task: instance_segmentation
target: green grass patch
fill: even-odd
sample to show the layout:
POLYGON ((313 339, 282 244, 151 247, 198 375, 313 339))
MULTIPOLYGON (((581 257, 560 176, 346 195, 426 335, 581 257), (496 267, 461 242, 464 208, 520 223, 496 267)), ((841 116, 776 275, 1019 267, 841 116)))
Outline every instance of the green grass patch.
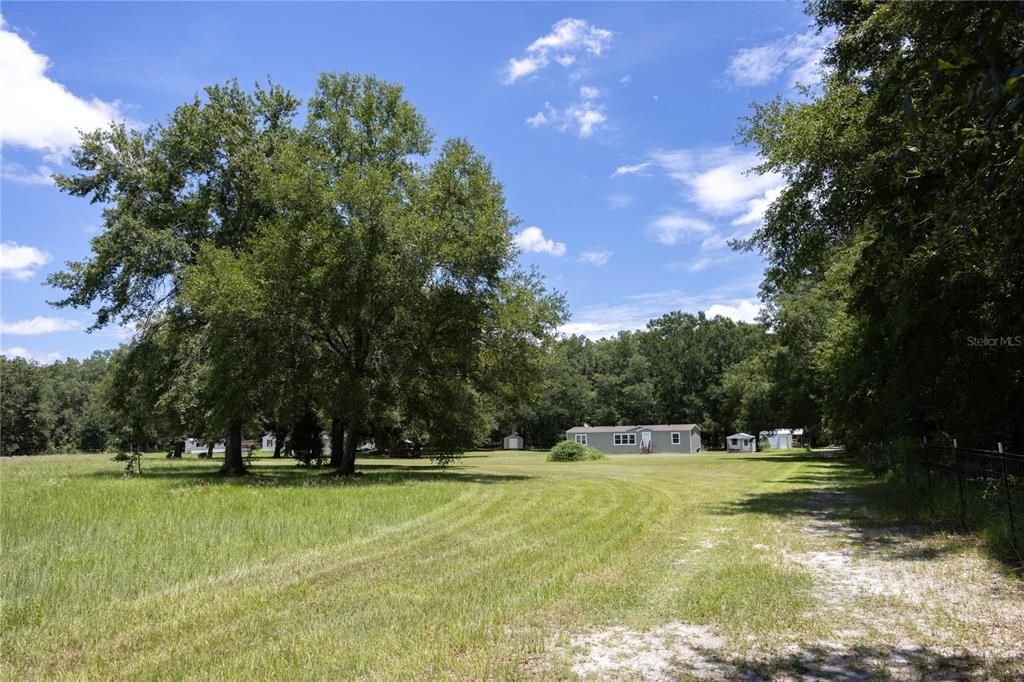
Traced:
POLYGON ((3 671, 5 678, 115 678, 196 677, 292 679, 296 676, 345 679, 522 678, 552 636, 620 622, 639 627, 672 621, 706 624, 738 640, 801 627, 827 637, 828 625, 800 619, 816 600, 805 574, 779 559, 778 547, 793 540, 777 531, 790 515, 806 513, 807 490, 836 485, 852 474, 846 464, 803 452, 778 454, 621 455, 593 467, 548 465, 531 452, 471 453, 444 469, 422 460, 362 459, 355 479, 340 479, 325 469, 298 467, 292 461, 254 458, 249 477, 218 477, 219 461, 145 457, 142 475, 127 477, 109 454, 0 459, 0 526, 3 532, 3 671))

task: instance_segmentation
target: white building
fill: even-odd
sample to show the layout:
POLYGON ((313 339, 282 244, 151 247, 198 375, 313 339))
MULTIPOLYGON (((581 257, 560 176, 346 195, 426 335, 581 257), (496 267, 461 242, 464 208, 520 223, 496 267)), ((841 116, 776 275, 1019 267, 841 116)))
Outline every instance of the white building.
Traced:
POLYGON ((514 432, 503 439, 503 449, 508 450, 521 450, 524 446, 523 438, 514 432))
POLYGON ((762 440, 768 440, 768 448, 773 449, 789 449, 793 447, 793 430, 788 428, 779 428, 771 431, 762 431, 759 435, 762 440))
MULTIPOLYGON (((191 438, 185 439, 185 452, 191 454, 200 453, 204 454, 208 452, 208 442, 201 439, 191 438)), ((225 441, 218 441, 213 444, 213 452, 225 452, 225 441)))
POLYGON ((752 452, 756 451, 756 437, 750 434, 740 432, 727 437, 727 451, 752 452))

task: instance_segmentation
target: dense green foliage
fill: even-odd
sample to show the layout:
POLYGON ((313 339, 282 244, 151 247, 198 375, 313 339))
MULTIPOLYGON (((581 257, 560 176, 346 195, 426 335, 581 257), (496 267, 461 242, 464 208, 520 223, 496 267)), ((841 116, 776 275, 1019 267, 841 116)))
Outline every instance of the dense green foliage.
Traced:
POLYGON ((130 433, 158 433, 178 441, 191 434, 210 439, 226 434, 225 473, 243 473, 242 434, 257 435, 269 425, 284 433, 312 417, 331 428, 331 463, 345 474, 354 473, 355 449, 367 436, 384 441, 400 436, 428 444, 432 456, 443 460, 478 442, 488 432, 490 405, 527 401, 536 390, 539 365, 565 308, 561 296, 547 292, 538 275, 517 270, 511 230, 516 224, 488 162, 463 139, 446 140, 434 153, 433 132, 397 86, 369 76, 323 73, 308 103, 304 125, 295 124, 300 101, 274 85, 246 92, 235 83, 205 88, 205 95, 175 109, 166 122, 138 132, 121 125, 84 134, 71 162, 82 172, 56 179, 62 190, 104 205, 104 230, 92 241, 92 256, 49 278, 68 293, 57 305, 95 309, 95 328, 115 321, 135 325, 137 337, 118 354, 111 373, 111 402, 130 433))
POLYGON ((43 366, 20 358, 10 359, 0 356, 0 376, 3 384, 0 405, 0 452, 3 456, 35 454, 45 452, 101 451, 117 439, 119 430, 104 390, 111 353, 97 352, 85 360, 70 359, 43 366))
POLYGON ((705 444, 723 446, 725 436, 738 430, 755 431, 788 425, 775 420, 780 416, 764 402, 772 399, 753 390, 760 378, 751 363, 775 348, 775 340, 761 324, 736 323, 720 316, 709 320, 701 313, 696 315, 675 312, 649 322, 647 330, 621 333, 615 337, 593 341, 577 335, 557 342, 546 362, 543 389, 537 399, 529 404, 498 410, 494 420, 499 431, 519 430, 532 446, 549 446, 562 439, 567 428, 585 423, 609 425, 627 424, 700 423, 705 444))
POLYGON ((820 89, 803 101, 776 100, 756 107, 744 133, 766 158, 762 169, 783 173, 788 184, 747 246, 760 249, 770 261, 763 288, 778 341, 773 375, 795 421, 817 424, 851 446, 866 448, 903 437, 949 435, 990 446, 997 441, 1024 448, 1024 239, 1024 145, 1024 8, 1018 3, 863 3, 823 0, 808 6, 821 27, 835 29, 838 37, 825 58, 831 71, 820 89))
MULTIPOLYGON (((745 246, 766 256, 764 322, 752 325, 675 312, 651 321, 645 330, 597 341, 576 337, 552 340, 565 306, 535 274, 518 271, 510 231, 516 223, 489 165, 464 139, 445 140, 435 151, 432 131, 396 86, 366 76, 324 74, 310 99, 305 123, 294 124, 300 102, 274 85, 247 93, 233 83, 206 89, 206 96, 176 109, 165 124, 140 133, 121 126, 86 134, 72 161, 84 173, 57 179, 65 191, 105 205, 105 229, 93 242, 93 256, 50 279, 69 293, 60 305, 95 306, 97 326, 116 321, 138 324, 140 335, 111 361, 107 409, 117 415, 118 439, 241 438, 242 431, 290 431, 311 404, 332 441, 332 464, 351 474, 356 446, 371 437, 385 447, 406 438, 428 445, 439 458, 516 429, 531 446, 551 446, 574 424, 700 423, 707 445, 721 445, 728 432, 804 426, 812 443, 839 442, 861 448, 925 438, 1024 447, 1024 201, 1024 80, 1024 8, 1011 3, 873 3, 821 0, 807 6, 821 28, 836 31, 822 86, 755 106, 742 135, 762 152, 763 170, 781 173, 788 183, 745 246)), ((105 412, 70 417, 69 406, 88 404, 80 387, 17 378, 37 372, 24 362, 5 366, 4 453, 99 446, 114 433, 105 412)))
POLYGON ((565 440, 556 444, 550 451, 546 457, 547 461, 559 462, 582 461, 591 461, 605 459, 605 455, 596 449, 574 441, 565 440))

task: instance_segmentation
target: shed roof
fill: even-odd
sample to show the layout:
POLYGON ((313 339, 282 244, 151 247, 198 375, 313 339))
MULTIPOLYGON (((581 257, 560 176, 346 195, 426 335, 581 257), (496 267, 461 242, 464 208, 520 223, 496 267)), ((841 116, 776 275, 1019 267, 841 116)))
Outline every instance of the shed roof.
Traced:
POLYGON ((753 435, 741 432, 739 433, 733 434, 727 437, 727 438, 731 439, 736 438, 744 438, 751 439, 755 438, 753 435))
POLYGON ((610 426, 576 426, 571 428, 566 431, 568 433, 618 433, 635 430, 666 431, 688 431, 696 429, 700 430, 697 424, 662 424, 660 425, 632 425, 610 426))

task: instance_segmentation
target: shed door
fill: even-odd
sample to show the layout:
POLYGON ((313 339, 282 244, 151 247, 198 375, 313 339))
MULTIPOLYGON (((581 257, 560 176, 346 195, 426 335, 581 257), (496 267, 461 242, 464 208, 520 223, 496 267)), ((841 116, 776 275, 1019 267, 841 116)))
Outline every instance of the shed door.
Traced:
POLYGON ((518 437, 513 437, 509 439, 509 449, 520 449, 520 441, 518 437))
POLYGON ((641 434, 641 453, 647 453, 651 452, 652 434, 650 431, 643 431, 641 434))

